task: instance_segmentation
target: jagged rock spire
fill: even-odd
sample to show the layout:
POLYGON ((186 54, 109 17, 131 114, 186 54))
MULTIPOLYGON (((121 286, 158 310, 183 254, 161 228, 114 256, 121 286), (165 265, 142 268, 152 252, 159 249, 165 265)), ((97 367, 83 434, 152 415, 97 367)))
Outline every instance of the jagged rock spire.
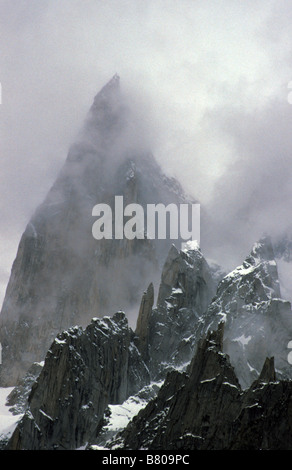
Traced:
POLYGON ((157 380, 164 376, 168 370, 179 365, 185 367, 191 359, 198 337, 198 326, 203 320, 205 312, 215 292, 215 285, 208 265, 199 247, 188 250, 179 250, 172 244, 163 267, 156 306, 153 309, 153 287, 151 283, 142 298, 136 330, 136 344, 150 371, 153 380, 157 380))
POLYGON ((154 303, 154 290, 153 283, 150 283, 147 289, 143 294, 138 315, 135 333, 139 340, 139 349, 143 359, 147 362, 149 359, 149 332, 150 320, 152 312, 152 308, 154 303))
POLYGON ((100 105, 101 101, 110 99, 111 97, 116 96, 120 91, 120 78, 118 74, 115 74, 102 88, 96 95, 93 102, 92 109, 94 109, 99 105, 100 105))
POLYGON ((265 235, 257 242, 252 246, 251 252, 247 257, 245 261, 253 265, 254 265, 262 261, 272 261, 276 258, 275 257, 273 246, 271 239, 272 238, 266 235, 265 235))
POLYGON ((275 382, 276 380, 276 374, 275 370, 274 357, 267 357, 265 361, 259 377, 256 382, 257 385, 264 383, 275 382))
POLYGON ((29 222, 21 238, 9 281, 0 317, 0 342, 3 347, 0 384, 11 387, 24 375, 33 362, 41 362, 57 333, 75 324, 85 326, 92 317, 107 315, 117 310, 138 311, 142 291, 151 281, 156 282, 160 266, 164 261, 171 242, 167 240, 105 239, 98 241, 92 236, 92 227, 95 220, 92 215, 93 207, 100 203, 110 205, 114 217, 115 195, 122 195, 127 204, 136 203, 146 208, 147 204, 189 203, 178 182, 166 176, 153 156, 149 157, 139 140, 136 121, 132 119, 130 130, 128 109, 133 107, 120 91, 120 79, 115 74, 96 96, 79 135, 69 150, 67 158, 57 179, 29 222))
POLYGON ((37 380, 34 384, 28 402, 28 408, 12 437, 8 446, 10 450, 27 449, 35 450, 42 449, 74 449, 86 444, 100 426, 103 420, 105 410, 109 403, 122 403, 128 396, 137 392, 145 385, 149 383, 149 375, 144 363, 132 342, 132 332, 129 328, 124 312, 116 312, 112 317, 96 318, 84 329, 77 327, 72 328, 59 334, 51 346, 46 356, 44 366, 37 380))
POLYGON ((259 376, 266 357, 274 356, 276 367, 285 376, 291 376, 291 371, 288 364, 286 347, 292 335, 292 321, 291 304, 281 298, 281 294, 276 262, 274 258, 273 246, 269 237, 264 237, 254 244, 251 251, 242 264, 224 277, 218 286, 216 294, 208 309, 205 323, 209 322, 208 327, 212 329, 223 319, 225 323, 224 350, 229 354, 233 363, 242 386, 247 387, 259 376))

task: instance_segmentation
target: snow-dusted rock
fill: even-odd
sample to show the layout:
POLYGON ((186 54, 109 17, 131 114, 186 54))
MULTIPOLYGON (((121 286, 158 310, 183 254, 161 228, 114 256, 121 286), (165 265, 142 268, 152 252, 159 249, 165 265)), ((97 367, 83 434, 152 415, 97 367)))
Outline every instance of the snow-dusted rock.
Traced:
POLYGON ((20 449, 41 450, 50 449, 75 449, 85 445, 93 438, 97 436, 99 429, 103 426, 104 412, 109 404, 121 404, 131 395, 135 394, 149 382, 149 373, 137 349, 132 341, 133 333, 129 327, 124 312, 118 312, 112 317, 95 318, 85 329, 76 326, 58 335, 47 354, 42 371, 33 386, 28 401, 28 408, 14 432, 8 444, 8 449, 15 450, 20 449))
POLYGON ((292 377, 291 367, 287 359, 287 346, 292 337, 292 315, 290 302, 283 300, 281 296, 277 267, 270 238, 266 237, 255 243, 250 254, 241 265, 225 276, 219 284, 216 295, 208 309, 205 322, 204 331, 210 328, 214 328, 221 320, 225 320, 224 350, 229 354, 242 386, 247 387, 258 377, 264 361, 267 356, 273 356, 275 360, 275 366, 279 376, 292 377))
POLYGON ((149 368, 152 380, 156 380, 165 376, 166 372, 172 368, 184 367, 191 361, 199 336, 200 327, 209 304, 215 292, 215 283, 205 259, 199 247, 192 245, 185 249, 180 251, 173 245, 170 250, 165 262, 162 272, 156 307, 152 308, 153 302, 153 293, 150 287, 143 297, 135 333, 137 337, 136 344, 149 368), (151 298, 151 302, 146 301, 151 298))
POLYGON ((194 450, 292 450, 291 428, 292 416, 291 408, 292 392, 292 381, 276 380, 273 358, 266 358, 259 377, 246 391, 242 390, 228 356, 222 352, 223 342, 224 322, 214 331, 208 331, 207 335, 199 343, 197 351, 187 372, 171 371, 156 396, 132 419, 126 428, 105 444, 109 450, 135 450, 139 449, 165 451, 169 450, 183 452, 194 450))

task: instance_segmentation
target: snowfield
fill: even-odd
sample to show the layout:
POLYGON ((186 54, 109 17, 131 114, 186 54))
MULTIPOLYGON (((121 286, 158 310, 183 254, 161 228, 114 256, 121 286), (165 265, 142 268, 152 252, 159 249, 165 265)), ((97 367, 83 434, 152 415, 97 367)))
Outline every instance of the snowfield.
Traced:
POLYGON ((21 419, 22 415, 14 415, 9 411, 9 407, 5 405, 8 396, 14 387, 8 387, 6 388, 0 388, 0 440, 3 440, 9 438, 13 432, 16 426, 17 422, 21 419))

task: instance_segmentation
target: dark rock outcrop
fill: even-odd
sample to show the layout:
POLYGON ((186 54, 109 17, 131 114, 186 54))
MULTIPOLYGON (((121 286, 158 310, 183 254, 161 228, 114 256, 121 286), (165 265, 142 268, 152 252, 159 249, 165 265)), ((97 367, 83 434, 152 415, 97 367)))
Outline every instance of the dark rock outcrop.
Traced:
POLYGON ((141 354, 146 363, 149 363, 150 358, 149 355, 150 332, 149 325, 152 312, 152 308, 154 303, 154 288, 152 282, 148 287, 148 288, 143 294, 140 306, 135 332, 137 337, 137 341, 139 348, 141 354))
POLYGON ((166 372, 172 368, 183 367, 191 361, 199 338, 200 325, 204 320, 204 315, 215 292, 215 284, 207 263, 199 247, 193 247, 180 251, 173 245, 170 250, 164 265, 162 272, 156 307, 152 309, 153 301, 153 288, 151 284, 143 297, 136 327, 136 343, 150 371, 152 380, 158 380, 165 377, 166 372))
POLYGON ((76 449, 85 444, 97 435, 99 429, 102 425, 105 411, 108 404, 122 403, 128 396, 136 393, 150 381, 148 371, 137 349, 132 341, 133 332, 128 326, 128 322, 123 312, 118 312, 111 318, 93 319, 86 329, 79 327, 74 327, 58 335, 47 354, 43 368, 37 380, 33 386, 28 401, 28 408, 10 439, 7 449, 13 450, 24 449, 32 450, 61 449, 76 449))
POLYGON ((292 436, 291 432, 292 422, 292 381, 276 381, 272 357, 266 360, 259 377, 246 392, 242 390, 228 356, 222 352, 223 338, 223 322, 216 332, 208 332, 205 339, 201 341, 187 373, 172 371, 167 377, 156 398, 150 401, 115 439, 107 443, 106 448, 113 449, 189 450, 284 450, 292 450, 292 436))
POLYGON ((268 381, 265 379, 263 382, 260 380, 254 382, 250 388, 244 394, 242 400, 242 409, 238 417, 234 422, 232 439, 229 445, 229 450, 292 450, 292 382, 287 380, 277 381, 273 379, 268 381))
MULTIPOLYGON (((94 319, 86 329, 75 327, 58 335, 47 354, 44 366, 30 393, 27 410, 8 443, 7 449, 75 449, 81 446, 89 448, 170 450, 272 449, 292 449, 291 429, 292 411, 292 381, 284 377, 284 356, 263 355, 267 352, 280 351, 269 341, 278 335, 289 336, 291 330, 284 328, 284 319, 289 323, 290 310, 285 311, 287 317, 279 315, 279 305, 286 304, 281 297, 271 245, 264 239, 255 247, 242 265, 221 281, 213 298, 215 285, 207 263, 198 247, 179 251, 172 246, 163 269, 157 303, 154 309, 154 289, 151 283, 143 295, 135 333, 129 328, 124 314, 120 311, 112 318, 94 319), (130 422, 121 432, 109 425, 111 408, 114 404, 127 404, 131 406, 134 402, 138 415, 129 410, 130 422), (238 334, 238 327, 243 334, 251 336, 246 344, 253 343, 253 349, 237 349, 232 358, 226 350, 230 342, 231 334, 238 334), (150 384, 152 392, 155 380, 156 396, 148 395, 143 404, 139 397, 145 385, 150 384), (254 360, 259 372, 248 376, 249 386, 242 386, 242 381, 254 360), (279 373, 274 369, 278 362, 281 368, 279 373)), ((290 366, 285 356, 286 370, 290 366)))
POLYGON ((216 294, 207 311, 205 318, 205 323, 202 329, 203 333, 210 329, 214 329, 223 319, 225 323, 224 344, 224 351, 228 353, 231 361, 234 366, 241 385, 246 389, 258 377, 266 357, 274 357, 276 370, 279 377, 287 378, 292 377, 291 368, 287 360, 287 346, 292 337, 292 315, 290 302, 282 300, 276 262, 270 238, 266 237, 257 242, 243 264, 224 277, 218 286, 216 294))
POLYGON ((10 410, 14 415, 23 414, 26 410, 28 406, 28 398, 30 394, 32 386, 36 381, 43 367, 43 363, 33 363, 31 367, 28 370, 24 377, 20 380, 19 384, 15 387, 13 389, 7 398, 6 405, 10 407, 10 410))
POLYGON ((176 371, 169 373, 156 398, 149 403, 132 421, 127 427, 111 445, 125 449, 151 449, 155 450, 188 449, 212 449, 221 448, 230 437, 232 432, 232 424, 240 411, 241 399, 241 388, 227 356, 222 353, 223 333, 223 325, 217 331, 208 333, 206 338, 201 341, 187 373, 183 373, 176 371))

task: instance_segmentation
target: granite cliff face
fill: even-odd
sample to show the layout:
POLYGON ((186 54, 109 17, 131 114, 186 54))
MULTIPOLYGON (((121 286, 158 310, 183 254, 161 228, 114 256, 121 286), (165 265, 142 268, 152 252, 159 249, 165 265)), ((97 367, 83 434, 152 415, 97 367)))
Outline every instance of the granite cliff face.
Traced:
POLYGON ((292 449, 291 429, 292 423, 291 405, 292 401, 292 381, 277 381, 272 358, 267 358, 263 366, 261 374, 248 390, 242 391, 234 370, 227 355, 222 352, 224 327, 222 322, 214 333, 210 331, 200 344, 187 372, 172 371, 168 375, 156 398, 151 400, 116 438, 106 444, 108 449, 183 450, 251 450, 268 449, 272 450, 292 449))
POLYGON ((216 294, 207 311, 203 331, 215 328, 222 319, 225 323, 224 349, 229 355, 242 387, 249 387, 259 374, 266 357, 274 357, 276 370, 279 377, 291 377, 291 367, 287 360, 287 346, 292 337, 292 315, 290 302, 282 299, 276 263, 273 248, 270 240, 267 236, 255 244, 243 264, 224 277, 218 286, 216 294))
POLYGON ((144 360, 148 367, 153 380, 158 380, 165 376, 167 370, 172 368, 183 367, 191 360, 200 334, 200 325, 204 318, 209 304, 215 293, 216 285, 208 265, 199 247, 190 243, 188 249, 179 250, 173 245, 170 250, 164 265, 162 272, 156 307, 153 309, 153 286, 150 284, 142 299, 136 330, 137 340, 137 346, 141 353, 144 360))
POLYGON ((201 321, 215 287, 206 262, 198 246, 180 252, 172 245, 162 272, 157 307, 153 308, 154 300, 154 289, 152 283, 143 295, 135 333, 128 326, 125 314, 121 312, 117 313, 111 318, 94 319, 85 329, 78 327, 72 328, 58 335, 48 351, 40 373, 32 387, 26 406, 22 396, 19 404, 22 387, 17 387, 10 397, 9 404, 23 411, 24 415, 9 442, 8 449, 74 449, 99 440, 104 431, 109 406, 122 403, 131 396, 133 401, 149 395, 144 386, 151 385, 152 390, 158 390, 159 386, 154 384, 163 381, 168 371, 188 364, 191 359, 198 339, 196 335, 196 325, 201 321))
POLYGON ((113 211, 113 225, 115 224, 114 209, 115 195, 123 196, 124 204, 137 203, 145 208, 147 204, 187 202, 181 187, 177 181, 165 175, 146 146, 139 141, 139 131, 129 103, 125 99, 120 87, 119 77, 115 76, 96 96, 77 139, 70 149, 65 163, 56 182, 29 222, 19 244, 17 255, 13 265, 0 317, 0 342, 3 348, 0 382, 3 386, 15 385, 32 363, 42 361, 48 348, 57 334, 75 324, 86 326, 92 317, 111 314, 120 309, 129 312, 137 307, 146 284, 156 282, 157 274, 172 243, 168 240, 93 239, 92 228, 95 219, 92 215, 93 207, 99 203, 109 204, 113 211))
POLYGON ((236 417, 240 409, 240 403, 241 389, 233 369, 226 356, 222 354, 223 329, 221 325, 217 333, 209 332, 206 338, 201 342, 187 372, 172 371, 168 375, 156 398, 151 401, 132 421, 127 427, 108 447, 112 448, 135 449, 205 449, 221 448, 220 441, 225 441, 231 433, 232 422, 236 417))
POLYGON ((28 406, 22 418, 8 444, 8 449, 16 450, 21 449, 40 450, 53 449, 76 449, 96 437, 103 422, 105 411, 109 403, 113 404, 121 403, 149 383, 149 373, 138 351, 133 342, 133 333, 129 327, 124 312, 118 312, 111 318, 93 319, 85 330, 80 327, 75 327, 63 332, 57 336, 47 354, 44 365, 36 381, 33 385, 28 400, 28 406))
POLYGON ((210 330, 216 329, 219 323, 223 320, 225 324, 224 343, 224 350, 229 356, 242 387, 247 388, 259 375, 266 357, 274 357, 278 377, 292 378, 291 367, 287 360, 288 351, 287 346, 292 337, 292 314, 290 302, 282 298, 276 262, 271 241, 267 236, 255 243, 242 265, 223 277, 217 286, 218 277, 209 266, 200 249, 194 245, 185 250, 178 250, 173 245, 163 267, 156 308, 153 307, 153 288, 151 284, 142 299, 136 331, 138 337, 137 344, 154 380, 164 377, 166 370, 185 366, 191 360, 199 340, 210 330))
MULTIPOLYGON (((173 450, 250 449, 292 449, 291 432, 292 383, 285 348, 273 344, 284 329, 277 305, 282 304, 270 240, 266 239, 256 244, 242 266, 221 280, 216 290, 212 273, 199 247, 190 244, 187 250, 171 248, 163 268, 156 305, 153 284, 143 293, 135 333, 129 328, 125 314, 119 311, 113 317, 95 318, 86 328, 74 327, 58 335, 47 354, 43 367, 32 388, 22 417, 7 445, 7 449, 69 449, 84 448, 173 450), (239 327, 250 335, 251 349, 231 348, 231 355, 226 351, 239 327), (115 425, 115 415, 124 417, 123 425, 115 425), (280 351, 277 357, 265 354, 272 351, 280 351), (249 365, 257 363, 257 374, 249 365)), ((285 335, 289 337, 291 313, 288 308, 285 335)))

